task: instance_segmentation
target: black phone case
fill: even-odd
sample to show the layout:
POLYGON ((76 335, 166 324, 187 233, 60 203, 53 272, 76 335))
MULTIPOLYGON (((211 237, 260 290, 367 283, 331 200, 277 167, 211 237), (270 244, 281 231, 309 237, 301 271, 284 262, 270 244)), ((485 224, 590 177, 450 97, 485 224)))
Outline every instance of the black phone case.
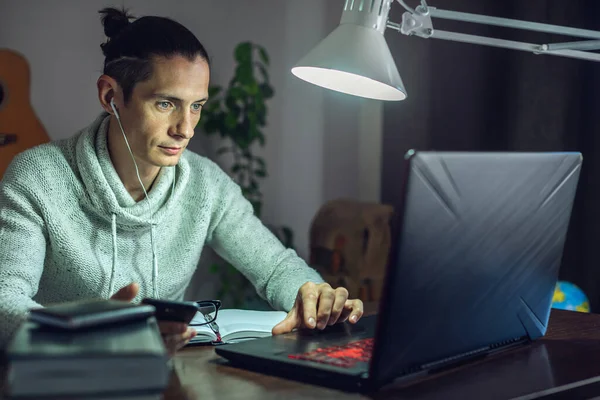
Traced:
POLYGON ((157 320, 161 321, 180 322, 189 324, 198 311, 198 307, 192 302, 180 302, 145 298, 141 302, 155 307, 155 316, 157 320))
POLYGON ((112 300, 93 299, 91 300, 73 301, 53 304, 43 308, 38 308, 30 310, 28 319, 48 328, 64 330, 79 330, 95 328, 95 327, 140 320, 150 317, 154 314, 153 308, 148 305, 137 305, 127 302, 112 300))

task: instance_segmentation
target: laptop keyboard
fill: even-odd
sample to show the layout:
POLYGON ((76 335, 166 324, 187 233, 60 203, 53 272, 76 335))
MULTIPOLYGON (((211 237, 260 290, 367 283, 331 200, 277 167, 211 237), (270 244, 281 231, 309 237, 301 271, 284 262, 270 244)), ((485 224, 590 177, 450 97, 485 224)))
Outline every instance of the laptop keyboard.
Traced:
POLYGON ((290 359, 311 361, 345 368, 350 368, 354 366, 359 362, 368 362, 372 356, 373 338, 369 338, 350 342, 344 345, 321 348, 309 352, 298 354, 293 354, 287 355, 290 359))

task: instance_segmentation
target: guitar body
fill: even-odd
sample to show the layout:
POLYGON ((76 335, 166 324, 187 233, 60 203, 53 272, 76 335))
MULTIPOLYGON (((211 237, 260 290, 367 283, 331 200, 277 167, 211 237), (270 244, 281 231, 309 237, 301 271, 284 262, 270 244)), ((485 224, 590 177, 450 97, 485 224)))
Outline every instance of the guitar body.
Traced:
POLYGON ((28 63, 22 55, 7 49, 0 49, 0 180, 4 174, 8 166, 15 155, 31 147, 50 141, 49 137, 36 115, 30 103, 30 72, 28 63))

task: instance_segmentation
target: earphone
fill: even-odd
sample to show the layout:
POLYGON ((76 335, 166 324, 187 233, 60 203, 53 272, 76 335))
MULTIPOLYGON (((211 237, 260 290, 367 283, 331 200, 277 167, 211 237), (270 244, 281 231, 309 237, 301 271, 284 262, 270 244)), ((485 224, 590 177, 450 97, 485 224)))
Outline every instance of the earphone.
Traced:
MULTIPOLYGON (((122 125, 119 114, 114 103, 114 98, 111 98, 110 103, 111 107, 113 110, 117 119, 118 124, 122 133, 128 150, 134 165, 137 177, 145 196, 146 204, 147 205, 149 214, 151 215, 151 209, 150 200, 148 194, 144 185, 140 177, 138 167, 122 125)), ((156 287, 158 276, 158 270, 156 253, 155 246, 154 228, 152 226, 151 231, 151 245, 152 249, 153 271, 153 294, 156 299, 158 296, 156 287)), ((154 223, 151 224, 154 226, 154 223)))
POLYGON ((130 146, 126 135, 122 126, 119 114, 114 103, 114 96, 110 101, 111 108, 113 109, 116 118, 124 138, 127 147, 130 155, 135 167, 137 177, 140 184, 144 192, 146 201, 149 203, 150 202, 147 191, 143 184, 139 174, 139 170, 130 146))
POLYGON ((120 121, 120 117, 118 112, 114 104, 114 98, 111 98, 110 103, 111 107, 113 110, 117 119, 120 121))

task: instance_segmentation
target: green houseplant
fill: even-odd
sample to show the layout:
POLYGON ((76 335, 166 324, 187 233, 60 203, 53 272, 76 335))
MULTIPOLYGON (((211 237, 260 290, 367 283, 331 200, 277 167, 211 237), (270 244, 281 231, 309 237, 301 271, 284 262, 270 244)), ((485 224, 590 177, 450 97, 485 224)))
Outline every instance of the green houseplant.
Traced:
MULTIPOLYGON (((256 146, 265 146, 265 137, 262 129, 266 126, 267 116, 267 100, 273 97, 274 90, 270 82, 268 73, 269 57, 264 47, 250 42, 244 42, 237 45, 234 52, 236 66, 234 74, 226 88, 217 85, 209 87, 209 100, 203 109, 199 127, 208 135, 221 135, 221 145, 217 151, 218 155, 230 155, 233 160, 229 173, 241 188, 243 194, 252 205, 256 216, 260 218, 263 204, 263 197, 260 187, 260 180, 267 176, 267 167, 264 159, 255 154, 256 146)), ((211 272, 218 275, 221 287, 217 290, 217 296, 226 302, 231 302, 231 307, 242 308, 246 306, 257 307, 256 302, 260 301, 249 281, 231 265, 224 261, 211 266, 211 272)), ((285 246, 293 248, 293 232, 287 227, 269 227, 277 235, 285 246)))

